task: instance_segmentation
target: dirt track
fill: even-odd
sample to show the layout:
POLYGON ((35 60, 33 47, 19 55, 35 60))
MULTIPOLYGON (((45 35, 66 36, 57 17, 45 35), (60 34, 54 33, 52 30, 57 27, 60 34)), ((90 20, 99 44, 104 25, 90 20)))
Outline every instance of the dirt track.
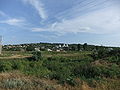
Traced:
POLYGON ((4 57, 0 57, 0 59, 12 59, 19 58, 23 58, 32 57, 29 55, 30 56, 26 55, 28 56, 18 55, 12 55, 14 56, 4 57))

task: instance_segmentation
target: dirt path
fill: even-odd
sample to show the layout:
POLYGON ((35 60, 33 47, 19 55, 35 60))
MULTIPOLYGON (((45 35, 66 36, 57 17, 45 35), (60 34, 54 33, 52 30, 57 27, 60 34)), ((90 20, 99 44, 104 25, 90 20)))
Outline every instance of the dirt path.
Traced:
MULTIPOLYGON (((74 53, 76 54, 56 54, 50 55, 52 54, 44 55, 42 56, 47 57, 58 56, 68 57, 71 56, 80 56, 80 54, 78 53, 74 53)), ((82 56, 82 55, 81 54, 81 56, 82 56)))
POLYGON ((31 55, 25 55, 27 56, 23 55, 25 56, 21 55, 12 55, 14 56, 4 57, 0 57, 0 59, 11 59, 20 58, 24 58, 31 57, 31 55))

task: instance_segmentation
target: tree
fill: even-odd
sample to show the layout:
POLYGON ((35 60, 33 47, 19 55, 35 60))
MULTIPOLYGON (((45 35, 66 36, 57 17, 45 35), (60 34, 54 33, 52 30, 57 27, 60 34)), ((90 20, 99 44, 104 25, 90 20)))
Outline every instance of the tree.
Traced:
POLYGON ((80 44, 77 45, 77 50, 80 51, 80 44))
POLYGON ((83 49, 86 50, 87 50, 87 43, 84 43, 83 45, 83 49))
POLYGON ((33 46, 27 46, 26 51, 34 51, 35 50, 33 46))
POLYGON ((42 55, 40 51, 35 51, 37 52, 33 52, 33 54, 32 58, 36 61, 38 61, 42 59, 42 55))

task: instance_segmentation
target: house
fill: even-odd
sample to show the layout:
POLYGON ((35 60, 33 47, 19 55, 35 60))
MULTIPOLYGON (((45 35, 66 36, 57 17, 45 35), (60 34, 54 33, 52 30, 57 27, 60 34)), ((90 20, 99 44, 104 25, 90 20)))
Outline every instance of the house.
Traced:
POLYGON ((40 49, 39 48, 35 48, 35 51, 40 51, 40 49))
POLYGON ((47 49, 47 51, 53 51, 51 49, 47 49))

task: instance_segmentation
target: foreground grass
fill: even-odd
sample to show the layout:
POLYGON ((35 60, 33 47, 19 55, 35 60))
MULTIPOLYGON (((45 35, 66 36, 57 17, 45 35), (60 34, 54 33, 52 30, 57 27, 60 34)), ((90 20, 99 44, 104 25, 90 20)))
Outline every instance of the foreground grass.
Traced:
MULTIPOLYGON (((15 90, 13 89, 22 90, 20 89, 26 90, 30 89, 43 90, 47 89, 48 90, 119 90, 120 86, 120 68, 119 64, 112 62, 112 63, 105 60, 95 60, 89 55, 91 52, 42 52, 42 54, 44 53, 44 56, 38 60, 35 59, 31 57, 27 58, 15 58, 1 59, 0 62, 0 77, 2 77, 2 79, 0 79, 0 88, 5 89, 10 89, 15 90)), ((28 54, 30 55, 31 53, 22 54, 20 53, 16 53, 19 54, 24 55, 28 54)))
POLYGON ((0 90, 119 90, 120 86, 119 85, 120 81, 118 80, 108 79, 105 81, 100 83, 96 83, 94 80, 95 85, 98 85, 94 88, 89 86, 88 83, 85 82, 80 80, 81 79, 77 79, 77 80, 79 83, 79 85, 75 86, 74 87, 66 84, 64 85, 58 84, 56 80, 44 79, 39 78, 37 77, 25 75, 20 73, 21 72, 15 71, 13 72, 8 72, 0 73, 0 90))

